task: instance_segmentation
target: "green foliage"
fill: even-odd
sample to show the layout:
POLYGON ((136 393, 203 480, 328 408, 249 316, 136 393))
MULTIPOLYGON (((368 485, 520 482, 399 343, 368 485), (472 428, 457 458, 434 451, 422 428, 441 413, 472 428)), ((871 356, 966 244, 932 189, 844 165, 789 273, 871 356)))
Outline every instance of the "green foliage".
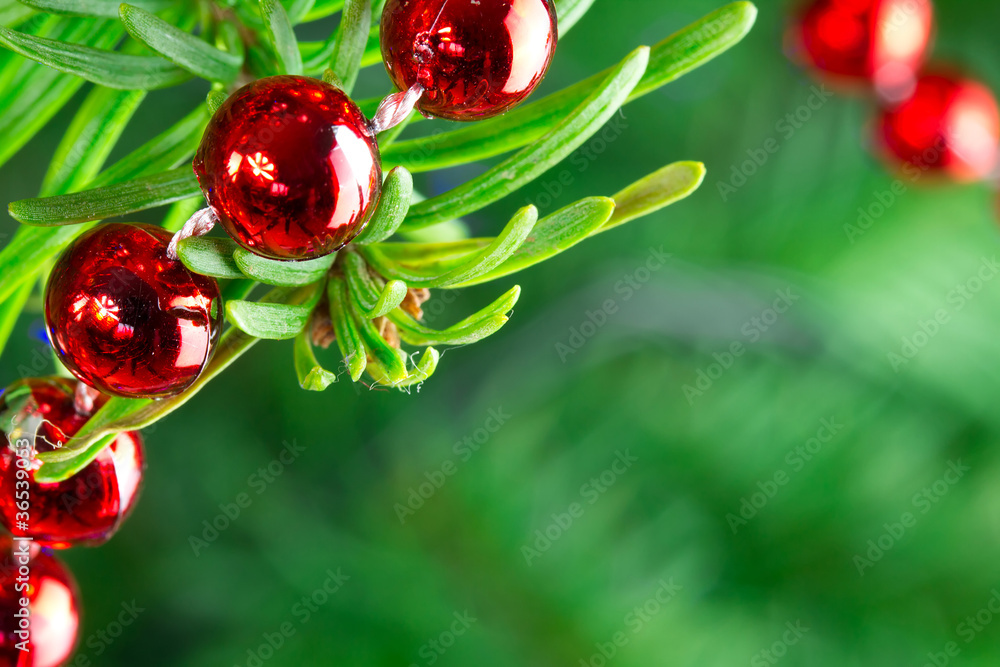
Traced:
POLYGON ((238 247, 234 252, 233 257, 238 268, 247 277, 262 283, 277 286, 289 286, 308 285, 322 280, 333 264, 336 258, 336 253, 312 260, 297 262, 282 262, 261 257, 238 247))
POLYGON ((314 353, 308 330, 304 330, 295 338, 294 349, 294 361, 296 373, 301 387, 309 391, 323 391, 331 384, 337 380, 336 374, 326 370, 321 366, 314 353))
POLYGON ((41 188, 42 194, 51 195, 73 190, 86 185, 97 175, 133 115, 146 96, 146 91, 123 91, 96 86, 85 99, 55 153, 41 188))
POLYGON ((303 73, 302 59, 290 19, 281 3, 276 0, 259 0, 260 10, 266 30, 265 35, 273 47, 277 60, 277 66, 280 72, 293 75, 299 75, 303 73))
POLYGON ((550 258, 580 242, 603 228, 616 211, 616 199, 601 197, 592 197, 572 204, 538 221, 525 241, 503 261, 490 270, 458 283, 460 287, 491 281, 522 270, 550 258))
MULTIPOLYGON (((0 164, 5 163, 33 137, 70 99, 85 82, 82 78, 64 74, 40 64, 25 63, 23 59, 8 53, 0 73, 0 81, 5 93, 0 100, 0 164)), ((123 31, 105 21, 63 19, 58 17, 50 17, 37 23, 31 32, 36 35, 71 41, 98 47, 109 47, 119 39, 123 31)))
POLYGON ((359 254, 351 252, 344 260, 343 269, 351 293, 359 307, 362 316, 367 319, 372 319, 384 316, 391 312, 400 306, 407 294, 407 284, 399 280, 390 280, 381 287, 377 284, 376 279, 371 273, 366 262, 359 254))
POLYGON ((273 340, 281 340, 293 338, 305 328, 314 305, 303 306, 278 303, 263 303, 239 300, 231 300, 225 304, 227 319, 235 326, 251 336, 273 340))
MULTIPOLYGON (((609 69, 543 99, 525 104, 504 115, 444 133, 398 142, 383 150, 383 159, 388 164, 405 166, 414 173, 439 169, 491 158, 522 147, 543 137, 578 107, 613 71, 609 69)), ((629 97, 629 101, 637 99, 699 67, 742 40, 757 19, 755 6, 746 2, 736 2, 722 8, 650 48, 647 69, 629 97)))
POLYGON ((669 165, 631 185, 613 196, 616 208, 612 216, 598 231, 605 231, 630 221, 650 214, 690 195, 701 185, 705 175, 705 166, 699 163, 686 162, 669 165))
MULTIPOLYGON (((116 431, 150 425, 182 405, 259 339, 293 339, 294 370, 303 389, 322 392, 338 375, 324 368, 313 346, 313 328, 328 326, 350 379, 358 382, 366 372, 374 383, 404 389, 428 380, 441 358, 436 346, 458 346, 478 341, 503 327, 521 292, 516 285, 485 308, 444 329, 431 329, 420 320, 420 289, 465 287, 504 278, 552 257, 598 233, 658 210, 693 193, 705 175, 701 163, 675 162, 611 197, 590 197, 543 216, 532 204, 519 209, 496 236, 472 239, 441 235, 465 228, 456 220, 500 202, 551 169, 591 138, 627 103, 689 72, 737 43, 752 26, 757 11, 747 2, 728 5, 651 48, 639 47, 614 67, 497 118, 429 135, 400 140, 406 124, 378 138, 388 169, 382 196, 363 233, 341 253, 309 262, 278 262, 247 253, 229 240, 211 237, 186 239, 178 246, 179 257, 191 270, 222 279, 228 328, 207 371, 187 393, 159 401, 112 399, 64 449, 44 454, 43 478, 56 481, 87 464, 116 431), (427 199, 415 192, 412 174, 462 165, 513 153, 463 185, 427 199), (275 287, 259 299, 250 298, 257 283, 275 287)), ((0 156, 5 161, 51 117, 26 112, 32 104, 56 110, 87 80, 96 83, 69 126, 39 197, 12 202, 8 211, 24 225, 0 253, 0 345, 38 280, 63 247, 97 221, 173 204, 162 224, 176 230, 197 204, 201 193, 189 163, 209 118, 231 91, 249 78, 275 73, 320 74, 350 92, 362 68, 379 64, 378 19, 382 2, 305 0, 238 2, 196 15, 187 5, 149 0, 120 4, 98 0, 32 0, 28 6, 53 15, 23 24, 31 13, 7 12, 8 27, 0 26, 0 44, 16 54, 0 61, 0 81, 13 83, 13 94, 0 101, 0 119, 12 124, 11 149, 0 156), (194 77, 214 86, 206 102, 110 167, 103 166, 148 90, 177 85, 194 77), (342 10, 338 29, 321 42, 298 42, 293 26, 318 20, 342 10), (22 84, 25 75, 49 82, 44 91, 22 84)), ((593 0, 557 1, 561 36, 584 15, 593 0)), ((377 99, 360 104, 370 113, 377 99)))
POLYGON ((480 176, 446 193, 413 205, 402 228, 409 229, 425 227, 476 211, 510 194, 538 177, 570 155, 616 114, 645 71, 649 56, 648 47, 640 47, 626 58, 586 99, 548 133, 510 158, 503 161, 480 176))
POLYGON ((391 170, 385 178, 379 204, 368 223, 353 243, 361 245, 385 241, 397 231, 408 213, 413 194, 413 182, 412 175, 404 168, 398 167, 391 170))
MULTIPOLYGON (((296 631, 263 667, 397 667, 430 662, 430 645, 467 609, 477 620, 433 667, 597 666, 614 649, 606 667, 916 667, 943 661, 954 643, 948 667, 992 667, 1000 663, 1000 622, 984 625, 996 586, 1000 413, 996 409, 1000 284, 995 276, 959 312, 950 301, 997 251, 994 184, 962 186, 901 180, 908 190, 865 230, 857 225, 859 211, 889 200, 897 178, 872 159, 863 141, 870 100, 837 95, 789 138, 775 132, 774 123, 807 102, 814 82, 785 60, 779 46, 789 3, 772 3, 741 46, 707 67, 625 106, 625 129, 584 172, 575 168, 595 140, 521 192, 457 223, 391 239, 433 243, 496 235, 516 209, 534 201, 541 213, 526 246, 555 211, 578 200, 605 199, 672 161, 703 160, 709 176, 692 197, 497 282, 460 290, 434 290, 420 325, 441 331, 518 284, 523 288, 509 322, 491 339, 456 349, 433 343, 439 365, 432 379, 406 393, 382 387, 365 371, 355 385, 335 343, 312 339, 318 365, 341 380, 322 393, 301 390, 292 341, 257 344, 174 414, 145 430, 150 466, 137 510, 109 545, 58 552, 80 583, 84 609, 78 667, 227 667, 250 664, 286 621, 296 631), (725 201, 718 190, 757 148, 773 135, 781 148, 725 201), (188 539, 202 532, 246 491, 254 500, 208 548, 195 553, 188 539), (592 506, 579 490, 611 466, 617 449, 639 458, 592 506), (247 480, 294 441, 306 451, 258 496, 247 480), (885 357, 924 332, 942 306, 952 315, 918 354, 896 370, 885 357), (351 578, 301 625, 293 610, 339 568, 351 578), (585 512, 529 565, 523 553, 575 501, 585 512), (627 302, 615 289, 660 247, 673 254, 627 302), (777 291, 788 288, 801 298, 753 343, 740 328, 770 314, 777 291), (918 520, 863 574, 853 559, 866 555, 906 511, 918 520), (569 338, 610 297, 620 307, 580 349, 569 338), (145 611, 109 647, 98 640, 132 599, 145 611), (972 469, 928 506, 923 501, 956 459, 972 469), (547 188, 567 169, 575 180, 548 206, 547 188), (666 605, 654 600, 663 579, 684 587, 666 605), (763 490, 779 471, 789 478, 760 509, 763 490), (458 470, 420 504, 444 463, 458 470), (798 620, 810 630, 793 646, 781 638, 798 620), (815 441, 831 418, 842 427, 828 443, 815 441), (735 340, 747 350, 716 376, 735 340), (706 392, 689 400, 682 387, 706 386, 706 392)), ((634 45, 654 42, 722 4, 718 1, 600 0, 561 44, 543 91, 526 104, 617 62, 634 45)), ((963 64, 1000 91, 1000 3, 938 2, 938 54, 963 64)), ((54 150, 92 86, 86 85, 6 167, 6 201, 35 196, 54 150)), ((196 109, 211 83, 195 81, 148 96, 111 161, 196 109)), ((35 337, 40 318, 37 279, 34 291, 0 360, 6 383, 24 373, 48 374, 49 352, 35 337)), ((490 160, 463 169, 414 176, 419 191, 437 195, 496 164, 490 160)), ((245 278, 222 283, 226 299, 256 300, 267 290, 245 278)), ((474 126, 414 119, 400 140, 474 126)), ((355 91, 363 96, 388 92, 378 66, 363 70, 355 91)), ((308 28, 311 40, 335 33, 336 15, 308 28)), ((414 364, 428 349, 403 342, 414 364)), ((36 34, 45 16, 16 27, 36 34)), ((175 216, 175 205, 142 216, 175 216)))
POLYGON ((192 271, 220 279, 237 279, 244 278, 244 273, 236 261, 235 253, 238 248, 235 242, 228 238, 193 237, 182 240, 178 245, 178 258, 192 271))
POLYGON ((367 351, 361 339, 358 323, 349 311, 349 305, 350 299, 344 279, 334 276, 329 280, 327 293, 331 320, 342 357, 353 381, 358 382, 367 365, 367 351))
POLYGON ((15 292, 13 296, 5 301, 0 307, 0 350, 5 345, 11 334, 22 310, 33 289, 33 284, 29 282, 24 284, 15 292))
POLYGON ((371 0, 346 0, 343 16, 337 31, 331 55, 332 60, 330 68, 341 82, 344 91, 348 93, 352 91, 357 78, 368 41, 371 24, 371 0))
MULTIPOLYGON (((114 19, 119 17, 119 9, 122 4, 116 0, 19 0, 22 4, 40 11, 56 14, 75 16, 106 18, 114 19)), ((133 0, 132 6, 137 7, 150 12, 163 10, 170 6, 170 0, 133 0)))
MULTIPOLYGON (((494 269, 512 255, 526 240, 531 233, 538 218, 538 210, 533 206, 528 206, 518 211, 497 237, 480 250, 467 254, 455 253, 455 243, 430 244, 412 243, 393 243, 365 247, 362 251, 375 269, 384 276, 405 280, 410 286, 425 287, 447 287, 470 281, 494 269)), ((467 246, 468 242, 458 242, 458 246, 467 246)))
POLYGON ((177 28, 158 17, 138 7, 122 3, 120 10, 121 21, 131 36, 165 58, 194 75, 208 80, 223 83, 231 82, 238 76, 243 60, 239 55, 225 52, 192 35, 177 28))
POLYGON ((445 346, 466 345, 483 339, 499 330, 508 321, 508 315, 520 296, 520 288, 515 286, 488 306, 463 320, 443 330, 434 330, 425 326, 403 311, 398 309, 389 313, 388 317, 397 328, 402 340, 412 345, 434 345, 445 346))
POLYGON ((73 74, 88 81, 112 88, 127 90, 152 89, 174 86, 186 80, 189 75, 182 69, 163 59, 150 56, 136 56, 53 40, 36 37, 0 26, 0 45, 26 57, 65 73, 73 74))
POLYGON ((196 179, 190 168, 182 167, 171 171, 135 179, 96 189, 65 195, 38 198, 13 202, 8 207, 10 215, 23 224, 35 226, 51 226, 68 225, 120 216, 156 207, 197 196, 201 193, 196 179))

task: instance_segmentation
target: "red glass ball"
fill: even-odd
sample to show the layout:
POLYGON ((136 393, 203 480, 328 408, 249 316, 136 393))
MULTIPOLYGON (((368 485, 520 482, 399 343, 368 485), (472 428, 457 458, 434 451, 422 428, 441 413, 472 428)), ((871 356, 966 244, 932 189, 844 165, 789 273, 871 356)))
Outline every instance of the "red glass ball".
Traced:
POLYGON ((363 229, 381 193, 381 160, 376 141, 369 133, 367 120, 357 106, 339 89, 316 79, 294 76, 277 76, 256 81, 235 92, 215 114, 206 131, 194 161, 194 169, 209 204, 214 207, 225 229, 242 247, 261 256, 282 260, 308 260, 332 253, 348 243, 363 229))
POLYGON ((936 173, 961 182, 977 181, 988 177, 996 166, 1000 152, 1000 110, 992 92, 980 83, 959 77, 939 74, 927 74, 918 79, 913 96, 898 105, 882 109, 875 126, 877 145, 888 161, 914 176, 923 172, 936 173))
POLYGON ((68 570, 57 559, 43 553, 36 553, 28 563, 29 574, 26 581, 20 581, 21 552, 8 536, 0 536, 0 664, 4 667, 57 667, 64 664, 72 654, 77 643, 80 620, 79 594, 76 584, 68 570), (16 645, 23 640, 15 633, 20 630, 19 619, 14 616, 21 610, 21 598, 27 599, 30 616, 30 637, 27 651, 20 651, 16 645), (23 590, 17 590, 21 585, 27 585, 23 590))
POLYGON ((550 63, 557 44, 557 21, 552 0, 388 0, 384 8, 381 26, 381 49, 386 68, 395 85, 403 92, 419 82, 425 90, 416 106, 426 114, 458 121, 478 120, 502 114, 529 96, 542 80, 550 63))
MULTIPOLYGON (((144 453, 141 440, 137 433, 122 433, 86 467, 74 476, 60 483, 36 483, 34 473, 42 465, 36 459, 32 468, 19 475, 19 450, 42 453, 59 448, 80 429, 90 416, 77 411, 74 404, 75 382, 64 378, 27 379, 9 387, 0 398, 0 422, 4 438, 0 455, 0 523, 16 537, 30 537, 39 543, 55 548, 83 545, 96 546, 110 539, 131 512, 137 500, 144 473, 144 453), (18 484, 26 473, 27 479, 18 484)), ((108 400, 103 395, 95 403, 95 410, 108 400)))
POLYGON ((209 361, 222 328, 222 311, 218 284, 211 278, 192 273, 179 261, 169 259, 165 253, 171 234, 160 227, 110 223, 93 228, 76 239, 58 260, 46 288, 45 315, 50 339, 61 362, 79 379, 104 393, 129 397, 162 397, 180 393, 195 381, 209 361))
POLYGON ((872 84, 890 96, 912 88, 912 83, 927 54, 933 30, 934 18, 932 0, 817 0, 805 6, 790 34, 792 46, 800 60, 822 72, 844 82, 872 84))

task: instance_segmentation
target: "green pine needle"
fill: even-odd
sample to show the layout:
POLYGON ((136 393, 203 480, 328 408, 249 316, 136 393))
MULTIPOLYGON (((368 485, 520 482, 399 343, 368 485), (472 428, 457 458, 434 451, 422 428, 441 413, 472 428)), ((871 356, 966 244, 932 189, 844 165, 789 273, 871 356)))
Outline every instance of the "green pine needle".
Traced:
MULTIPOLYGON (((574 152, 629 102, 691 71, 738 43, 754 23, 756 8, 739 1, 722 8, 651 48, 639 47, 616 66, 497 118, 401 141, 407 123, 378 137, 387 171, 380 198, 361 234, 345 250, 314 261, 288 262, 261 258, 226 238, 187 238, 179 244, 178 256, 190 270, 222 280, 229 325, 208 368, 191 389, 178 396, 157 401, 112 398, 64 448, 44 454, 38 481, 59 481, 84 468, 120 430, 149 426, 178 408, 261 339, 293 339, 293 369, 303 390, 322 391, 337 381, 337 373, 325 369, 313 347, 313 333, 334 341, 350 378, 403 389, 428 381, 440 361, 439 347, 471 344, 497 332, 508 320, 521 292, 517 285, 479 311, 444 329, 431 329, 418 318, 427 288, 465 287, 504 278, 564 252, 593 235, 647 215, 687 197, 699 187, 706 173, 700 162, 675 162, 609 197, 588 197, 542 217, 534 206, 521 207, 496 236, 469 239, 462 219, 517 192, 574 152), (412 174, 463 165, 511 154, 462 185, 427 200, 414 191, 412 174), (253 301, 254 287, 262 282, 275 288, 253 301)), ((163 224, 176 230, 202 201, 190 162, 210 118, 235 88, 256 75, 319 73, 349 93, 363 68, 380 63, 379 19, 383 3, 370 0, 263 0, 234 3, 232 11, 200 14, 165 0, 23 0, 23 9, 0 6, 0 45, 14 54, 0 59, 0 83, 7 93, 0 104, 0 163, 11 157, 73 96, 84 80, 98 84, 84 100, 60 143, 39 197, 11 202, 9 213, 24 225, 0 253, 0 353, 42 272, 72 239, 99 221, 172 204, 163 224), (113 164, 104 166, 149 90, 179 85, 194 76, 213 83, 205 103, 113 164), (328 17, 341 11, 339 27, 324 41, 298 42, 293 26, 328 17), (52 14, 25 23, 35 10, 52 14)), ((561 38, 587 12, 594 0, 556 0, 561 38)), ((378 99, 359 103, 370 114, 378 99)))

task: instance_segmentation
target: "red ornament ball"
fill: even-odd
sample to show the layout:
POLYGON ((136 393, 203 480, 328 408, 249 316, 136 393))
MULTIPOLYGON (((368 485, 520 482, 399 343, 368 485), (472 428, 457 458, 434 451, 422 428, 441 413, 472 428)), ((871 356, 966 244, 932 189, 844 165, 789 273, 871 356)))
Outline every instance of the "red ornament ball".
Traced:
POLYGON ((790 42, 798 58, 821 72, 843 82, 873 84, 882 92, 891 97, 912 91, 912 83, 927 53, 933 30, 934 17, 932 0, 817 0, 806 5, 790 32, 790 42))
POLYGON ((387 72, 397 87, 404 91, 419 83, 425 90, 416 106, 426 114, 458 121, 478 120, 502 114, 529 96, 542 80, 548 68, 557 44, 557 21, 552 0, 388 0, 384 8, 381 26, 381 49, 387 72))
POLYGON ((0 665, 12 667, 56 667, 65 664, 75 649, 80 625, 80 610, 78 589, 70 573, 59 561, 24 542, 14 544, 9 536, 1 536, 0 541, 0 633, 0 665), (14 615, 20 612, 22 598, 27 600, 30 619, 28 651, 22 651, 16 646, 25 638, 16 634, 22 630, 19 619, 14 615), (29 571, 26 582, 20 580, 20 567, 27 567, 29 571), (28 546, 28 552, 21 551, 20 545, 28 546), (18 590, 23 583, 27 588, 18 590))
POLYGON ((900 167, 908 175, 915 177, 924 172, 936 173, 961 182, 982 180, 991 174, 997 164, 1000 153, 1000 110, 992 92, 980 83, 960 77, 938 74, 928 74, 919 78, 913 96, 898 105, 883 108, 875 125, 877 146, 889 162, 900 167))
POLYGON ((165 251, 172 235, 160 227, 111 223, 96 227, 77 238, 59 259, 48 281, 45 298, 45 316, 50 339, 60 360, 78 379, 107 394, 129 397, 164 397, 182 392, 198 378, 210 359, 222 326, 221 298, 216 280, 190 272, 180 261, 169 259, 165 251))
MULTIPOLYGON (((34 473, 42 465, 31 456, 32 450, 42 453, 60 448, 80 429, 90 416, 77 410, 74 404, 74 382, 63 377, 24 380, 8 388, 0 398, 0 426, 3 430, 3 448, 0 452, 0 523, 16 537, 29 537, 41 544, 55 548, 66 548, 79 545, 96 546, 108 540, 128 516, 136 503, 144 472, 144 452, 140 437, 135 433, 122 433, 86 467, 74 476, 60 483, 36 483, 34 473)), ((108 399, 102 396, 94 404, 95 411, 108 399)))
POLYGON ((299 76, 276 76, 255 81, 235 92, 216 112, 206 131, 194 161, 194 169, 209 204, 214 208, 226 230, 242 247, 261 256, 281 260, 307 260, 330 254, 350 242, 363 229, 381 193, 381 161, 376 141, 368 129, 368 120, 342 90, 318 80, 299 76))

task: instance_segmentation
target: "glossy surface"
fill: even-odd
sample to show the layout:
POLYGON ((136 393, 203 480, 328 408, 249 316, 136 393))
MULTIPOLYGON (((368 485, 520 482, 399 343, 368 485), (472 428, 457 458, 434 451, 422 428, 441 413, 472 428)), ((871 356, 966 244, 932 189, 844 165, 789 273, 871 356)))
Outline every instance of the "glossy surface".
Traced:
POLYGON ((850 82, 871 84, 890 96, 900 90, 911 91, 913 81, 927 53, 933 29, 933 6, 931 0, 820 0, 806 5, 790 34, 790 41, 798 59, 824 73, 850 82))
POLYGON ((367 119, 342 91, 321 81, 304 77, 280 76, 255 81, 234 93, 212 117, 194 161, 195 171, 209 204, 214 207, 228 233, 243 247, 265 257, 290 260, 306 260, 326 255, 345 245, 362 230, 379 196, 381 185, 381 162, 376 142, 367 133, 367 119))
POLYGON ((449 119, 465 121, 483 119, 503 113, 529 96, 544 77, 557 44, 557 20, 551 0, 389 0, 384 9, 381 26, 381 45, 384 62, 391 78, 399 90, 406 90, 417 82, 426 89, 417 106, 427 114, 449 119))
POLYGON ((75 583, 67 569, 53 557, 39 553, 27 564, 30 570, 24 591, 17 591, 14 586, 20 586, 18 569, 23 565, 12 557, 12 543, 9 537, 3 535, 0 539, 0 667, 59 667, 72 655, 77 642, 80 625, 79 594, 75 583), (14 614, 20 611, 20 597, 27 597, 31 617, 29 651, 20 651, 15 645, 22 640, 14 633, 19 629, 14 614))
MULTIPOLYGON (((16 537, 31 537, 39 543, 55 548, 83 545, 94 546, 107 541, 131 512, 138 498, 144 471, 144 451, 138 433, 123 433, 78 474, 58 484, 39 484, 34 481, 34 472, 41 464, 36 461, 28 473, 27 488, 18 484, 18 454, 15 447, 33 446, 36 452, 41 453, 59 448, 83 426, 89 416, 75 410, 73 394, 76 382, 62 378, 47 378, 22 381, 8 388, 0 399, 0 423, 3 429, 3 448, 0 452, 0 523, 16 537), (16 505, 27 501, 26 518, 22 507, 16 505), (18 522, 26 520, 27 529, 18 522)), ((107 401, 105 397, 97 401, 94 410, 107 401)))
POLYGON ((171 234, 158 226, 111 223, 96 227, 79 237, 58 260, 46 289, 45 312, 49 336, 59 358, 76 377, 104 393, 132 397, 159 397, 177 394, 193 384, 209 360, 222 327, 222 305, 216 280, 192 273, 183 264, 165 256, 171 234))
POLYGON ((1000 140, 1000 114, 995 97, 988 88, 972 80, 937 74, 921 76, 912 98, 894 107, 883 109, 876 123, 876 142, 886 159, 904 169, 939 173, 959 181, 974 181, 986 178, 997 165, 1000 140))

